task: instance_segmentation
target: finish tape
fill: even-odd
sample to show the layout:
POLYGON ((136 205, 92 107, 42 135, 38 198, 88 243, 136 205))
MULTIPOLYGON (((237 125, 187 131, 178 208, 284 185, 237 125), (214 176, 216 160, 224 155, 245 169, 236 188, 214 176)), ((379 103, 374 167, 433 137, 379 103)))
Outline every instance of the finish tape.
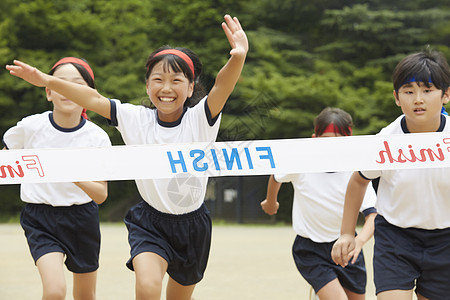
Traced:
POLYGON ((276 174, 364 170, 430 168, 450 167, 450 133, 414 133, 416 134, 351 136, 323 138, 311 138, 200 143, 118 146, 94 148, 28 149, 0 151, 0 184, 15 184, 35 182, 64 182, 171 178, 184 175, 203 177, 262 175, 276 174))

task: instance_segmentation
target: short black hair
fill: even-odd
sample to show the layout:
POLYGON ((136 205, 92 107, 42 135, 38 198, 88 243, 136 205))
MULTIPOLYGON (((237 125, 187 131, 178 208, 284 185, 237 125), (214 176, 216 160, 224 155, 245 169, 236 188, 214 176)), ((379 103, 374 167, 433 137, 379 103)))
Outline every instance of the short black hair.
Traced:
POLYGON ((404 84, 413 80, 418 83, 422 83, 429 87, 432 83, 436 88, 441 89, 444 93, 449 88, 450 80, 450 70, 446 59, 443 54, 437 51, 428 48, 421 52, 410 54, 400 61, 394 70, 393 75, 393 82, 394 90, 397 92, 404 84))

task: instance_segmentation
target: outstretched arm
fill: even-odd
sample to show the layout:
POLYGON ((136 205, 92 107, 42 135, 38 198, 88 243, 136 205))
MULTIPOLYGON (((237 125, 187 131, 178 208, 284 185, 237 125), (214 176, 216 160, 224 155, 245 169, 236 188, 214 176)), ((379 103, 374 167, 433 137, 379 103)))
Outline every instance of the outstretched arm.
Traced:
POLYGON ((14 65, 7 65, 5 69, 9 70, 10 74, 19 77, 32 84, 39 87, 46 87, 64 96, 74 102, 87 109, 95 112, 109 119, 110 119, 110 103, 108 99, 104 97, 95 90, 89 87, 68 81, 46 74, 35 68, 27 64, 17 60, 14 60, 14 65))
POLYGON ((354 172, 349 181, 346 192, 343 216, 341 228, 341 235, 333 246, 332 253, 332 258, 335 263, 345 267, 349 261, 355 248, 355 233, 358 214, 368 185, 370 181, 362 177, 358 172, 354 172))
POLYGON ((231 94, 240 76, 248 50, 248 42, 247 37, 239 21, 236 17, 232 18, 229 14, 224 16, 225 22, 221 24, 232 49, 231 49, 230 53, 231 56, 226 64, 222 68, 217 75, 215 83, 210 92, 207 101, 212 117, 216 117, 222 110, 228 98, 231 94))
POLYGON ((271 175, 268 182, 267 189, 266 199, 261 202, 261 206, 264 212, 265 212, 270 215, 273 215, 277 213, 279 207, 279 203, 277 200, 278 193, 280 189, 281 185, 281 183, 280 183, 275 180, 273 175, 271 175))

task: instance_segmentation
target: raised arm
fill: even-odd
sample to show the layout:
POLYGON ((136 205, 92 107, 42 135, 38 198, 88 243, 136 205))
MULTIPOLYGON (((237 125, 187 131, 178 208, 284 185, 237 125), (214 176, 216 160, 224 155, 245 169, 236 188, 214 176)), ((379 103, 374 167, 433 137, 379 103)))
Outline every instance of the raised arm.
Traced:
POLYGON ((345 267, 352 256, 353 252, 352 252, 355 248, 355 234, 358 215, 367 187, 370 181, 362 177, 358 172, 354 172, 351 177, 348 184, 345 199, 344 209, 341 228, 341 235, 333 246, 332 253, 332 258, 335 263, 345 267))
POLYGON ((216 117, 222 110, 228 98, 231 94, 241 74, 248 50, 248 41, 245 33, 239 21, 236 17, 232 18, 229 14, 224 16, 225 22, 222 23, 222 27, 226 35, 231 47, 230 55, 231 56, 228 61, 219 72, 216 78, 215 83, 210 92, 207 101, 212 117, 216 117))
POLYGON ((274 177, 275 176, 271 175, 268 182, 267 189, 266 199, 261 202, 261 206, 264 211, 265 212, 270 215, 273 215, 277 213, 279 206, 279 201, 278 203, 277 198, 281 185, 281 183, 277 182, 274 177))
POLYGON ((95 112, 109 119, 110 119, 110 103, 108 99, 98 93, 98 91, 89 87, 68 81, 46 74, 35 68, 27 64, 17 60, 14 60, 14 65, 7 65, 5 69, 9 70, 10 74, 20 78, 38 87, 45 87, 62 95, 74 102, 87 109, 95 112))

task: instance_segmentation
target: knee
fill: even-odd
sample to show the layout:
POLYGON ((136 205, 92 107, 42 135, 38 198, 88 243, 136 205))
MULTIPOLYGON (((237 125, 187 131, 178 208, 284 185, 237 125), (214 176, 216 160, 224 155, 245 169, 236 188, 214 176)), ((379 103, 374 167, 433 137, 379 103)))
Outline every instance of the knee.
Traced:
POLYGON ((157 299, 159 300, 161 296, 162 286, 162 280, 158 279, 154 279, 140 280, 136 279, 136 298, 137 300, 142 299, 157 299))
POLYGON ((44 287, 43 292, 43 300, 64 300, 66 296, 66 286, 64 285, 51 285, 53 286, 44 287))
POLYGON ((96 298, 96 294, 94 289, 94 291, 90 290, 86 290, 76 291, 74 288, 73 295, 74 300, 95 300, 96 298))

